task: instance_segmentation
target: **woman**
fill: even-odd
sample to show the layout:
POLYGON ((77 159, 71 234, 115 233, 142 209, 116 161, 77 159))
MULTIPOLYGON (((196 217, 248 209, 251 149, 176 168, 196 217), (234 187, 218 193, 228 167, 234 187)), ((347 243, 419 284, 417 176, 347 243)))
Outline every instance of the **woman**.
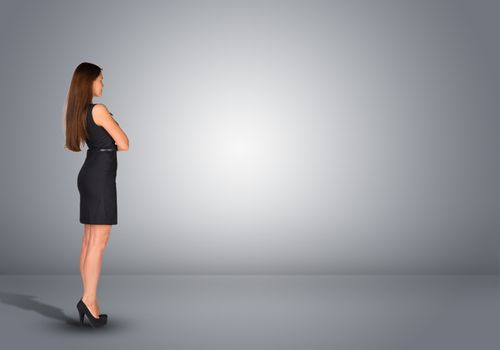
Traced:
POLYGON ((67 98, 65 117, 66 140, 65 148, 77 152, 81 151, 80 146, 85 142, 88 147, 86 158, 78 175, 77 182, 80 199, 80 215, 79 220, 84 226, 80 260, 80 269, 83 285, 83 297, 76 303, 82 326, 85 314, 93 327, 104 326, 107 322, 107 314, 100 314, 100 308, 97 299, 97 287, 100 273, 103 252, 108 240, 112 225, 117 225, 117 198, 116 189, 117 151, 127 151, 129 144, 128 137, 115 120, 104 104, 96 104, 92 103, 93 96, 102 97, 103 81, 102 69, 94 63, 82 62, 74 71, 67 98))

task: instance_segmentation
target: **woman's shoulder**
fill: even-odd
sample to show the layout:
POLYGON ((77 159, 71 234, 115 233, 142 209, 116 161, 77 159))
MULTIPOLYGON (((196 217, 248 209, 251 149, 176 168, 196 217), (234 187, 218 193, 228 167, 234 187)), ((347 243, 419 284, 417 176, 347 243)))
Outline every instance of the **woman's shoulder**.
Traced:
POLYGON ((108 111, 109 113, 107 106, 103 103, 92 103, 89 105, 93 107, 91 108, 99 111, 99 110, 108 111))
POLYGON ((92 115, 94 122, 95 123, 100 126, 102 124, 102 120, 110 114, 111 114, 108 109, 106 105, 102 103, 95 103, 97 104, 92 104, 92 115))

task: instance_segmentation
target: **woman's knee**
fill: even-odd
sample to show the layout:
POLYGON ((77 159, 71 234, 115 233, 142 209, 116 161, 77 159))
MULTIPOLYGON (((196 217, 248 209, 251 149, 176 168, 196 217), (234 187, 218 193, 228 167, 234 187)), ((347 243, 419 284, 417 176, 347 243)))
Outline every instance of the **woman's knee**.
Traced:
POLYGON ((91 225, 90 232, 89 240, 88 242, 89 246, 91 246, 95 248, 99 248, 103 249, 106 245, 109 238, 110 231, 111 227, 110 226, 112 225, 91 225))
POLYGON ((90 237, 90 228, 91 230, 90 224, 84 224, 84 229, 83 238, 82 240, 84 245, 87 245, 89 241, 90 237))

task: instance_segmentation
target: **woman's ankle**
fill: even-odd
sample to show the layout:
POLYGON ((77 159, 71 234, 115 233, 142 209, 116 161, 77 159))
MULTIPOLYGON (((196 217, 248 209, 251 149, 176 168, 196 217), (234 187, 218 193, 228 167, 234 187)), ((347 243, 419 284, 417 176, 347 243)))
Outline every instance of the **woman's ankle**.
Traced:
POLYGON ((95 305, 97 304, 97 300, 96 297, 88 297, 84 295, 82 298, 82 301, 87 305, 95 305))

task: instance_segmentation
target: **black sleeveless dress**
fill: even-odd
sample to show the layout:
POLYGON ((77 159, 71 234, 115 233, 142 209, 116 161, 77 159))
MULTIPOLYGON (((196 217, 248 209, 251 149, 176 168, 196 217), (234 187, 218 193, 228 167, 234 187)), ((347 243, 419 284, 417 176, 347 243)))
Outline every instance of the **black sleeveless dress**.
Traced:
POLYGON ((80 215, 79 219, 81 224, 102 224, 117 225, 117 196, 116 185, 117 163, 117 147, 111 135, 101 126, 95 124, 92 115, 92 109, 95 104, 91 103, 88 107, 86 116, 87 128, 89 136, 86 141, 88 148, 86 158, 79 172, 77 180, 78 189, 80 196, 80 215))

